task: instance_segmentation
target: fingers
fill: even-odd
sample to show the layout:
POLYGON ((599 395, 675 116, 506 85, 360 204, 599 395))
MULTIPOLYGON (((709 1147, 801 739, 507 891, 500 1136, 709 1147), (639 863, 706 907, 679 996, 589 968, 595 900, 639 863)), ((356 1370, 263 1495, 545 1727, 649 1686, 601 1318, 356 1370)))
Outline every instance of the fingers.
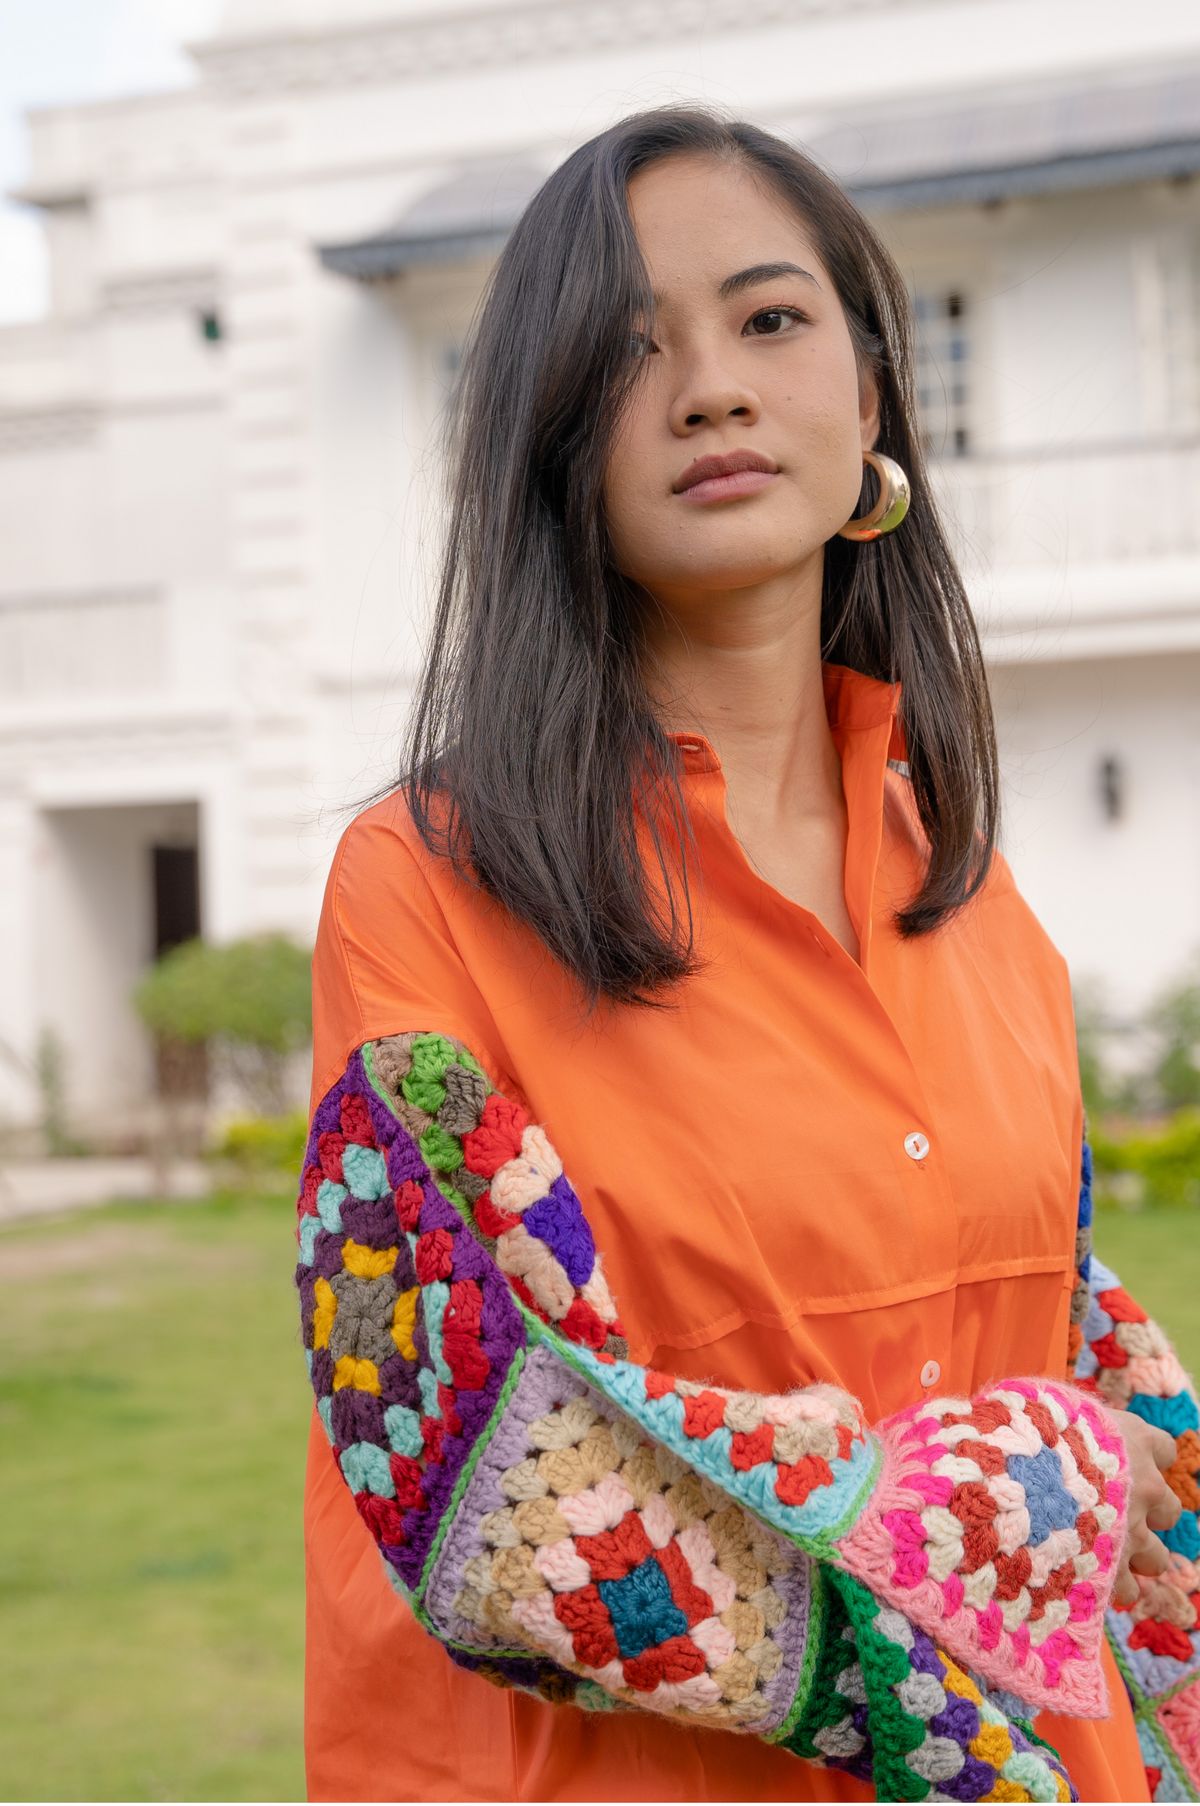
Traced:
POLYGON ((1151 1426, 1147 1446, 1157 1467, 1164 1472, 1173 1465, 1177 1457, 1177 1449, 1175 1439, 1162 1429, 1151 1426))
POLYGON ((1159 1538, 1146 1528, 1140 1528, 1132 1533, 1127 1544, 1128 1566, 1137 1574, 1153 1576, 1163 1573, 1170 1564, 1169 1552, 1159 1538))
POLYGON ((1162 1499, 1146 1511, 1145 1522, 1150 1531, 1163 1531, 1171 1529, 1179 1519, 1182 1509, 1182 1502, 1170 1487, 1165 1486, 1162 1499))
POLYGON ((1119 1566, 1114 1586, 1113 1601, 1120 1608, 1129 1608, 1136 1604, 1140 1596, 1140 1590, 1136 1580, 1130 1571, 1127 1558, 1123 1558, 1119 1566))

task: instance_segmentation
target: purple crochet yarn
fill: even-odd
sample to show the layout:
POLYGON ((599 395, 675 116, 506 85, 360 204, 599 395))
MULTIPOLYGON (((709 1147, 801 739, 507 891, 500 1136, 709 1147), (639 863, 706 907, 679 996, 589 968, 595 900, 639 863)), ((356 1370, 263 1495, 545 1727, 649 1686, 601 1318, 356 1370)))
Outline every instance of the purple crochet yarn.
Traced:
POLYGON ((397 1352, 379 1367, 381 1389, 381 1401, 384 1405, 401 1404, 420 1411, 422 1404, 417 1376, 418 1370, 417 1364, 409 1361, 397 1352))
POLYGON ((392 1276, 398 1292, 404 1292, 418 1285, 414 1260, 408 1241, 403 1232, 399 1232, 397 1238, 397 1257, 392 1276))
POLYGON ((422 1182, 428 1177, 428 1169, 415 1142, 406 1132, 399 1129, 387 1150, 386 1161, 387 1171, 390 1182, 395 1189, 408 1180, 422 1182))
POLYGON ((515 1686, 536 1691, 540 1679, 544 1676, 561 1680, 572 1690, 578 1685, 578 1678, 546 1658, 501 1656, 488 1653, 474 1653, 447 1647, 447 1653, 457 1665, 475 1673, 482 1668, 501 1675, 515 1686))
POLYGON ((311 1378, 314 1393, 318 1398, 330 1395, 333 1390, 333 1362, 327 1347, 314 1350, 311 1378))
MULTIPOLYGON (((443 1196, 432 1181, 425 1185, 425 1202, 421 1212, 420 1227, 422 1233, 440 1227, 455 1235, 464 1227, 462 1219, 454 1207, 443 1196)), ((472 1237, 463 1237, 463 1254, 456 1251, 455 1258, 456 1266, 464 1258, 468 1248, 482 1255, 472 1237)))
POLYGON ((990 1765, 966 1753, 962 1769, 948 1780, 939 1781, 938 1786, 944 1796, 963 1801, 978 1801, 991 1791, 995 1784, 996 1770, 990 1765))
POLYGON ((340 1115, 343 1086, 337 1086, 322 1101, 314 1113, 311 1126, 308 1157, 309 1163, 317 1163, 317 1148, 319 1137, 322 1133, 340 1131, 340 1115))
POLYGON ((578 1199, 564 1174, 555 1180, 548 1196, 535 1203, 524 1214, 524 1224, 529 1234, 546 1242, 574 1285, 582 1287, 590 1280, 595 1262, 595 1243, 578 1199))
POLYGON ((333 1393, 332 1420, 335 1439, 341 1447, 358 1442, 367 1442, 387 1446, 382 1404, 378 1398, 352 1387, 344 1387, 333 1393))
POLYGON ((945 1674, 945 1669, 930 1639, 914 1627, 914 1639, 909 1659, 911 1664, 917 1671, 931 1675, 941 1683, 945 1674))
POLYGON ((342 1252, 345 1237, 333 1234, 325 1230, 319 1230, 315 1238, 313 1264, 310 1270, 313 1279, 320 1277, 328 1280, 344 1269, 342 1252))
POLYGON ((412 1335, 412 1344, 416 1348, 419 1367, 432 1368, 432 1362, 430 1356, 428 1338, 424 1320, 424 1294, 419 1294, 417 1302, 417 1313, 412 1335))
POLYGON ((393 1198, 389 1193, 375 1200, 362 1200, 349 1195, 340 1207, 345 1233, 357 1243, 378 1250, 385 1250, 398 1245, 402 1234, 393 1198))
POLYGON ((929 1728, 934 1735, 949 1737, 965 1745, 978 1734, 980 1727, 978 1710, 971 1700, 948 1693, 946 1709, 930 1720, 929 1728))
POLYGON ((309 1268, 301 1266, 297 1268, 295 1283, 300 1295, 302 1319, 304 1328, 305 1346, 312 1347, 312 1320, 315 1307, 315 1281, 309 1268))

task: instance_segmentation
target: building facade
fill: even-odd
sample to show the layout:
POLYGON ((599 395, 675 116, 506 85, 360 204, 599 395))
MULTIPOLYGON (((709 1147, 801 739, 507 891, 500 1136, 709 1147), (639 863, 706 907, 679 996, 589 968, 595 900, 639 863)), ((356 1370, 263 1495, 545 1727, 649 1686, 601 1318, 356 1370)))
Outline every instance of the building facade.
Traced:
POLYGON ((812 147, 878 222, 909 280, 918 314, 925 429, 986 642, 1007 780, 1005 847, 1024 889, 1079 977, 1103 979, 1117 1007, 1134 1008, 1185 967, 1200 939, 1200 11, 1166 0, 1146 18, 1064 0, 768 0, 755 7, 634 0, 232 0, 219 35, 194 47, 198 81, 186 91, 34 114, 28 202, 40 210, 52 253, 52 309, 43 321, 0 329, 0 901, 9 976, 0 991, 0 1122, 36 1118, 38 1042, 56 1038, 78 1131, 103 1140, 133 1133, 152 1084, 152 1055, 128 1007, 128 990, 156 952, 193 926, 217 941, 272 928, 311 938, 333 841, 355 804, 388 779, 417 665, 437 538, 438 422, 490 264, 527 195, 575 144, 635 107, 698 96, 812 147))

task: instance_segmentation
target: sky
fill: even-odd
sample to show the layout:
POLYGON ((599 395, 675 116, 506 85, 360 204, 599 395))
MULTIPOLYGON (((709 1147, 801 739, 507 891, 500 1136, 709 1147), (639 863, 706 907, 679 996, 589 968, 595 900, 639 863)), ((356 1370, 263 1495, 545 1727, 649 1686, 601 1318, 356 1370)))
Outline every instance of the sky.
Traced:
MULTIPOLYGON (((0 7, 0 191, 5 197, 27 174, 27 155, 24 113, 29 108, 141 93, 179 86, 193 80, 193 68, 182 47, 216 27, 223 0, 2 0, 0 7)), ((0 323, 37 318, 47 309, 47 273, 37 214, 6 199, 0 201, 0 323)))

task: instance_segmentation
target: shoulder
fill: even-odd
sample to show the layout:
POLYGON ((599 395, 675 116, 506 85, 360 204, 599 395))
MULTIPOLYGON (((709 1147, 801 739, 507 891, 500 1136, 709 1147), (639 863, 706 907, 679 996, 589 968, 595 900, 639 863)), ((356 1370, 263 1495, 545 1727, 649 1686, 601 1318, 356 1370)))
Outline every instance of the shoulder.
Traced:
POLYGON ((455 1034, 484 1058, 493 1043, 492 1026, 462 950, 479 903, 478 892, 421 841, 402 792, 396 791, 359 815, 344 832, 332 862, 314 954, 314 1083, 326 1086, 356 1048, 368 1040, 424 1027, 455 1034))
POLYGON ((420 838, 403 791, 398 788, 358 815, 341 836, 333 859, 325 901, 325 914, 332 912, 340 925, 352 927, 369 925, 377 916, 376 902, 382 895, 397 902, 428 890, 438 863, 420 838))

